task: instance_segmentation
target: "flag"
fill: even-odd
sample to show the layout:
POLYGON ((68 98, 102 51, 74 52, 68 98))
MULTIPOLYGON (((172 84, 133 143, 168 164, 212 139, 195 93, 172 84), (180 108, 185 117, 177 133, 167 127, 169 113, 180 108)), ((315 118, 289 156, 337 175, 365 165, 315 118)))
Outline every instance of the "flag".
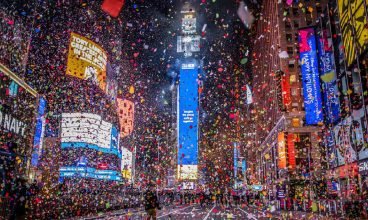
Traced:
POLYGON ((102 10, 107 13, 111 16, 113 17, 117 17, 119 14, 122 8, 125 3, 125 0, 104 0, 101 6, 102 10))

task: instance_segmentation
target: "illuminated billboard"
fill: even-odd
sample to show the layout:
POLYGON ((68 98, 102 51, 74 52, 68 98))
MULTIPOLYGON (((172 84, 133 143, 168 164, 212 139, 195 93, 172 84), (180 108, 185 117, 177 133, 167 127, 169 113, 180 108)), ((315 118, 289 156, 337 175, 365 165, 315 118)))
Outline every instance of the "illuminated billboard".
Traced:
POLYGON ((332 48, 332 39, 329 40, 327 37, 327 30, 323 30, 325 31, 321 31, 321 36, 318 37, 319 60, 321 73, 320 77, 322 81, 323 91, 323 98, 325 110, 325 115, 327 123, 331 124, 337 122, 340 118, 340 103, 338 95, 338 91, 337 78, 335 70, 334 61, 334 56, 332 48))
POLYGON ((120 181, 122 180, 119 172, 114 170, 101 170, 89 167, 82 167, 66 166, 62 166, 64 167, 60 167, 60 179, 61 183, 64 178, 90 178, 103 180, 107 180, 120 181))
POLYGON ((340 18, 340 24, 342 35, 344 47, 346 61, 349 66, 356 60, 357 56, 361 55, 367 49, 368 45, 367 13, 365 8, 367 3, 364 3, 364 0, 338 0, 338 6, 340 18))
POLYGON ((104 92, 106 88, 106 72, 107 58, 107 54, 102 47, 89 39, 75 33, 71 33, 70 40, 66 73, 66 74, 82 79, 89 80, 100 87, 104 92))
POLYGON ((62 113, 61 130, 61 149, 70 148, 87 148, 96 150, 105 153, 115 154, 121 158, 121 154, 119 148, 119 133, 116 127, 110 123, 102 120, 101 116, 95 114, 87 113, 62 113))
POLYGON ((132 152, 125 148, 122 148, 122 154, 121 167, 122 177, 125 179, 129 180, 132 178, 133 160, 133 156, 132 152))
POLYGON ((198 85, 197 81, 198 77, 198 70, 195 63, 186 63, 181 65, 180 74, 178 104, 178 174, 178 178, 183 180, 190 179, 197 179, 198 173, 198 100, 198 85))
POLYGON ((131 101, 124 99, 117 98, 118 111, 118 115, 120 124, 120 136, 121 138, 125 137, 129 135, 133 132, 134 118, 134 103, 131 101))
POLYGON ((319 78, 318 60, 317 53, 317 46, 316 41, 315 32, 313 28, 307 28, 299 30, 299 39, 300 61, 302 77, 303 85, 303 89, 304 103, 306 123, 308 125, 316 125, 323 122, 322 102, 321 97, 321 90, 319 78))
POLYGON ((281 132, 278 135, 278 167, 281 169, 285 169, 286 167, 286 148, 285 133, 281 132))
POLYGON ((32 166, 37 166, 38 164, 39 156, 41 155, 42 149, 43 140, 45 129, 45 122, 46 104, 46 100, 40 96, 38 104, 38 110, 37 114, 35 131, 33 143, 33 150, 32 154, 31 161, 32 166))

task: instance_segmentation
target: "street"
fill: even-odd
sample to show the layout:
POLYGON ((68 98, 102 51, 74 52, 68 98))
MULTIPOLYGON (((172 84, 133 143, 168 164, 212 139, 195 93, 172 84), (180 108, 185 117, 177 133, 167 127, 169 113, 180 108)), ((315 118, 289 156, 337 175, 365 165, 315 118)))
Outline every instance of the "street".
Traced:
MULTIPOLYGON (((270 213, 246 206, 242 206, 229 208, 213 205, 206 206, 202 208, 197 203, 192 205, 184 205, 165 207, 157 212, 157 219, 167 220, 171 219, 175 220, 188 219, 215 220, 220 219, 249 219, 253 220, 264 219, 334 219, 315 215, 309 213, 295 212, 290 212, 281 214, 280 212, 270 213)), ((86 220, 101 219, 107 219, 111 220, 116 219, 121 219, 138 220, 146 218, 146 212, 143 210, 121 210, 108 213, 101 214, 97 216, 85 217, 80 219, 86 220)))

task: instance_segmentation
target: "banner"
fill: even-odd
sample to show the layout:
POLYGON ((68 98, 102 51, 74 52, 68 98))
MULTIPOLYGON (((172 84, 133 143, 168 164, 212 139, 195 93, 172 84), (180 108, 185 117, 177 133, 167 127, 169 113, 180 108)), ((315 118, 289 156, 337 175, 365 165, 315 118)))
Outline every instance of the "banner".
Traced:
POLYGON ((46 104, 47 106, 46 101, 44 98, 40 97, 39 99, 38 106, 38 110, 37 114, 35 131, 33 143, 33 150, 31 160, 31 165, 33 166, 37 166, 39 158, 42 152, 42 148, 44 135, 45 129, 45 124, 46 104))
POLYGON ((285 133, 281 132, 278 135, 278 165, 279 169, 285 169, 286 167, 286 157, 285 140, 285 133))
POLYGON ((368 39, 367 16, 365 10, 364 0, 338 0, 338 6, 340 18, 340 24, 345 52, 345 56, 348 67, 356 60, 357 56, 361 55, 367 49, 368 45, 368 39))
POLYGON ((300 59, 303 87, 304 102, 306 122, 307 125, 316 125, 323 122, 322 104, 321 95, 321 90, 319 78, 318 63, 315 32, 313 28, 308 28, 299 30, 299 41, 300 59))
POLYGON ((107 58, 107 54, 102 47, 89 39, 77 34, 72 32, 70 38, 67 66, 66 73, 67 74, 78 78, 92 81, 96 85, 98 85, 104 92, 106 88, 106 74, 107 58))
POLYGON ((288 159, 289 165, 288 167, 293 170, 296 168, 295 150, 295 134, 291 133, 290 132, 287 136, 288 152, 288 159))
POLYGON ((196 63, 183 63, 180 70, 180 75, 178 101, 178 165, 179 179, 197 179, 198 173, 198 136, 198 85, 197 81, 198 77, 198 71, 196 63))
POLYGON ((287 110, 291 103, 290 84, 290 76, 286 75, 282 75, 281 78, 281 83, 282 99, 283 105, 287 110))
POLYGON ((334 63, 334 56, 332 48, 332 39, 330 42, 327 37, 327 30, 323 30, 318 38, 319 58, 321 77, 323 89, 323 98, 325 110, 325 114, 327 123, 332 124, 336 123, 340 118, 340 103, 338 95, 338 91, 337 80, 334 63))

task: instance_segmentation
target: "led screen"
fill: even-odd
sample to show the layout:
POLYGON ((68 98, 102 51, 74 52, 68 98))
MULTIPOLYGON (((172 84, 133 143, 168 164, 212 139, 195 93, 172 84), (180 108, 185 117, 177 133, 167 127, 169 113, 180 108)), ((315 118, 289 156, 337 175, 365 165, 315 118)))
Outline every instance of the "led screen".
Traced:
POLYGON ((128 181, 131 179, 132 175, 133 156, 132 152, 125 148, 122 148, 122 156, 121 165, 122 177, 128 180, 128 181))
POLYGON ((75 33, 71 33, 70 40, 67 65, 66 74, 79 78, 91 81, 98 86, 104 91, 106 87, 106 74, 107 58, 107 54, 101 46, 87 38, 75 33))
POLYGON ((318 63, 315 32, 313 28, 308 28, 299 30, 299 39, 300 61, 302 75, 303 85, 304 105, 307 125, 315 125, 323 122, 322 104, 321 95, 321 90, 319 78, 318 63))
POLYGON ((63 113, 62 116, 61 131, 61 148, 88 148, 97 150, 101 152, 114 154, 121 157, 118 146, 119 134, 117 128, 110 123, 102 120, 101 116, 95 114, 87 113, 63 113))
POLYGON ((179 123, 178 134, 179 140, 178 145, 178 171, 179 179, 197 179, 198 149, 198 88, 197 77, 198 71, 194 63, 187 63, 181 65, 180 75, 178 103, 178 117, 179 123))
POLYGON ((325 30, 321 32, 323 35, 318 37, 319 41, 318 47, 319 49, 319 58, 321 74, 321 80, 323 88, 323 99, 324 103, 326 120, 329 124, 334 123, 339 120, 340 116, 340 103, 338 95, 337 79, 334 64, 334 55, 332 49, 332 40, 329 41, 327 37, 327 31, 325 30))
POLYGON ((35 133, 34 136, 33 145, 33 149, 31 161, 32 166, 37 166, 38 164, 39 156, 41 155, 43 139, 44 135, 45 127, 45 121, 46 105, 46 101, 44 98, 40 97, 39 99, 38 110, 36 121, 35 133))

